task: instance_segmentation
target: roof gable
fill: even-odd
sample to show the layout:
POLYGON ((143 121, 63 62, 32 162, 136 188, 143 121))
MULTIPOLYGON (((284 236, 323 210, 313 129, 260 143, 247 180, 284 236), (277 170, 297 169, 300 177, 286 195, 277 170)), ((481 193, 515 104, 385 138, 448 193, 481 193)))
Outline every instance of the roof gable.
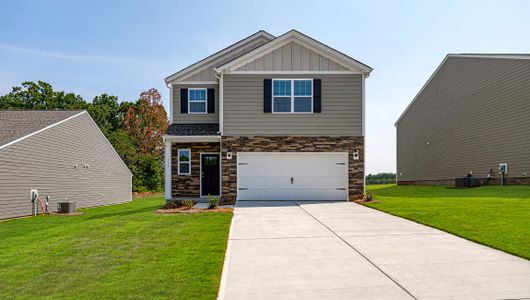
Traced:
POLYGON ((5 110, 0 112, 0 149, 8 145, 16 142, 38 132, 81 114, 87 111, 59 111, 53 110, 37 111, 15 110, 5 110))
MULTIPOLYGON (((494 53, 490 54, 484 53, 464 53, 460 54, 447 54, 446 56, 432 74, 394 124, 396 128, 399 123, 405 116, 417 101, 419 101, 429 89, 435 88, 441 81, 439 73, 443 73, 442 71, 450 66, 455 69, 455 66, 451 66, 450 62, 454 61, 456 59, 472 59, 476 60, 479 59, 485 63, 489 60, 495 59, 498 60, 526 60, 530 59, 530 54, 510 54, 494 53)), ((458 66, 456 70, 451 71, 455 74, 458 74, 464 71, 461 66, 458 66)), ((462 86, 453 86, 452 83, 451 89, 459 92, 462 86)), ((480 67, 477 62, 471 65, 473 67, 480 67)), ((460 83, 469 86, 470 83, 461 81, 460 83)), ((465 71, 469 71, 472 69, 467 69, 465 71)), ((495 63, 492 60, 491 63, 495 63)))
POLYGON ((326 45, 295 30, 292 30, 277 38, 216 68, 216 72, 220 73, 238 71, 249 71, 252 69, 264 69, 259 71, 301 71, 305 70, 310 71, 350 71, 362 73, 368 75, 372 70, 372 68, 326 45), (273 65, 266 61, 271 61, 272 56, 273 65), (290 62, 284 63, 286 59, 290 62))
POLYGON ((218 65, 223 64, 252 50, 274 39, 274 36, 262 30, 233 44, 187 67, 174 74, 171 75, 165 78, 166 83, 177 81, 215 81, 215 74, 213 69, 218 65))

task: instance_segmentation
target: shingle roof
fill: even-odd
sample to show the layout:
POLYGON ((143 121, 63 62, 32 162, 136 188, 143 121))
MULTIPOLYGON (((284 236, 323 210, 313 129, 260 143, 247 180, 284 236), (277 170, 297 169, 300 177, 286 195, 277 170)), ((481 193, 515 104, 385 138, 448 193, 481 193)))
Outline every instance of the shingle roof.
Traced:
POLYGON ((37 111, 17 110, 0 110, 0 146, 4 145, 8 143, 23 137, 39 130, 82 112, 83 111, 77 110, 62 111, 56 110, 37 111))
POLYGON ((207 124, 172 124, 168 127, 167 131, 167 135, 178 136, 183 136, 206 135, 219 135, 219 123, 209 123, 207 124))

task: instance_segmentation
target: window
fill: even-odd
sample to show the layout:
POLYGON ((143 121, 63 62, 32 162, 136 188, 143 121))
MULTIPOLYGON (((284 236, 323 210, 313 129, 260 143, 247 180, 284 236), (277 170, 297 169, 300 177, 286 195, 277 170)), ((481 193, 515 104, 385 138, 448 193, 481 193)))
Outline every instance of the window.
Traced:
POLYGON ((191 89, 188 89, 188 113, 191 114, 206 114, 207 112, 207 89, 196 89, 198 88, 193 89, 189 88, 191 89))
POLYGON ((191 153, 190 149, 179 149, 178 152, 178 174, 181 175, 190 175, 191 171, 191 160, 190 162, 191 153))
POLYGON ((272 113, 313 113, 313 79, 273 79, 273 96, 272 113))

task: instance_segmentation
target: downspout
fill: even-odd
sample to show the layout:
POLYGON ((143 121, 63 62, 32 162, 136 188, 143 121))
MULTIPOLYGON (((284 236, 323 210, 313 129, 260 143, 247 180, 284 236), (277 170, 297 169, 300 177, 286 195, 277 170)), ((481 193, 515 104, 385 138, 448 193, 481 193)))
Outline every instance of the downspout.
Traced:
POLYGON ((224 118, 224 73, 222 72, 218 72, 218 70, 214 69, 215 73, 215 77, 219 80, 219 133, 222 137, 224 128, 223 124, 224 118))
MULTIPOLYGON (((214 68, 215 76, 219 81, 219 132, 220 136, 224 136, 223 135, 223 131, 224 111, 224 80, 223 73, 218 74, 218 70, 214 68)), ((221 199, 223 199, 223 185, 222 176, 220 176, 220 185, 219 194, 221 195, 221 199)), ((221 137, 220 142, 220 147, 221 155, 223 155, 222 152, 223 152, 222 137, 221 137)), ((220 159, 219 166, 222 173, 223 167, 222 159, 220 159)))
MULTIPOLYGON (((166 202, 171 201, 172 199, 172 161, 171 163, 172 157, 172 143, 163 136, 164 144, 164 197, 166 202)), ((167 84, 166 85, 169 89, 170 94, 169 113, 170 125, 173 124, 173 86, 171 83, 167 84)))
POLYGON ((365 97, 365 74, 363 71, 362 76, 362 126, 363 146, 363 194, 366 194, 366 152, 367 154, 366 148, 365 127, 365 97))
POLYGON ((167 88, 168 86, 169 92, 169 117, 170 125, 173 124, 173 107, 172 109, 173 101, 173 85, 170 83, 166 83, 167 88))

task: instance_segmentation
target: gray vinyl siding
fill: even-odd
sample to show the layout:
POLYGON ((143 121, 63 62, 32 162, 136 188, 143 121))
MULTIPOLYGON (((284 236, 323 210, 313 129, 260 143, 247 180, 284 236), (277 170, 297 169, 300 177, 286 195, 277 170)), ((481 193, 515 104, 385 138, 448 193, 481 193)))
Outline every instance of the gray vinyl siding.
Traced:
POLYGON ((224 135, 291 135, 314 136, 362 136, 362 76, 350 74, 289 75, 253 74, 226 74, 224 78, 224 135), (322 80, 322 113, 306 114, 275 114, 263 112, 263 82, 265 78, 318 78, 322 80))
POLYGON ((499 163, 508 163, 508 177, 522 177, 524 172, 530 175, 530 59, 514 59, 463 57, 449 57, 436 74, 397 124, 397 164, 398 180, 404 181, 452 179, 463 176, 471 170, 476 177, 485 177, 491 168, 497 173, 499 163))
POLYGON ((194 124, 215 123, 219 123, 219 89, 217 84, 201 84, 185 85, 173 84, 173 124, 194 124), (183 88, 215 88, 215 112, 206 114, 195 114, 181 113, 181 109, 180 107, 181 103, 180 90, 183 88))
POLYGON ((0 219, 28 215, 32 213, 32 206, 29 197, 31 189, 38 189, 41 199, 47 195, 51 197, 50 207, 51 211, 56 211, 56 202, 66 200, 75 201, 78 207, 98 206, 131 201, 131 174, 114 151, 112 147, 90 118, 87 112, 6 147, 0 150, 0 219), (75 164, 88 164, 89 168, 74 168, 75 164))
POLYGON ((218 66, 222 65, 229 61, 242 55, 264 44, 270 40, 266 39, 268 38, 260 37, 236 48, 222 56, 206 64, 194 72, 185 75, 175 79, 175 80, 190 81, 216 81, 215 73, 213 69, 218 66))
POLYGON ((271 52, 252 61, 237 69, 237 71, 345 71, 349 69, 337 63, 306 47, 294 42, 291 42, 271 52))

